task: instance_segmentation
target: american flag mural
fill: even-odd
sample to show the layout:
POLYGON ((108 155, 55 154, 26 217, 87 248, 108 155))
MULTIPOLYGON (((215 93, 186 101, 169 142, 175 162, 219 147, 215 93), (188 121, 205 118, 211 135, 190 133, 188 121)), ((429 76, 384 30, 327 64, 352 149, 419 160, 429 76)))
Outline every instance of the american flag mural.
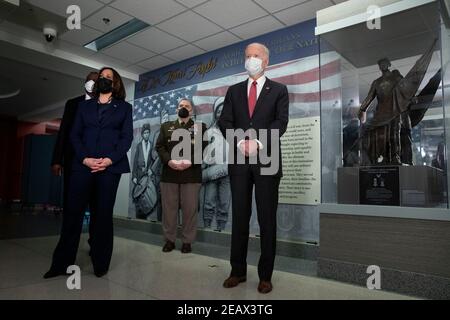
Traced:
MULTIPOLYGON (((320 84, 322 88, 322 102, 333 104, 340 99, 341 93, 340 57, 335 53, 321 54, 321 60, 322 67, 320 71, 322 78, 321 85, 319 77, 319 56, 316 55, 271 66, 266 70, 266 76, 272 80, 287 85, 290 98, 290 117, 297 117, 318 116, 320 111, 320 84)), ((239 74, 229 76, 206 82, 195 84, 174 90, 156 94, 134 100, 134 111, 133 116, 135 132, 138 133, 143 124, 148 122, 157 124, 162 112, 171 115, 175 115, 178 102, 181 98, 190 98, 196 106, 195 114, 201 118, 213 112, 213 103, 220 97, 224 97, 229 86, 247 79, 248 75, 244 72, 239 74)))
MULTIPOLYGON (((320 115, 321 100, 323 108, 334 108, 340 103, 342 93, 340 56, 333 52, 319 55, 315 55, 270 66, 266 71, 266 76, 272 80, 285 84, 288 89, 290 101, 290 118, 316 117, 320 115)), ((240 73, 204 82, 191 84, 177 89, 159 93, 134 100, 134 141, 130 159, 134 159, 136 146, 141 140, 141 129, 144 124, 151 126, 152 141, 156 141, 161 122, 176 119, 176 110, 179 100, 183 98, 191 99, 195 105, 196 120, 201 121, 208 125, 212 123, 214 103, 225 96, 229 86, 248 79, 246 72, 240 73)), ((279 204, 278 226, 279 236, 283 238, 299 237, 311 240, 318 240, 318 216, 314 206, 303 206, 279 204)), ((205 194, 205 187, 203 184, 199 198, 199 227, 203 227, 203 221, 205 194)), ((256 218, 253 214, 250 224, 250 232, 258 235, 259 230, 256 218)), ((129 212, 130 217, 135 218, 134 201, 130 201, 129 212)), ((231 230, 231 210, 225 230, 231 230)), ((156 216, 153 212, 146 220, 156 221, 156 216)))

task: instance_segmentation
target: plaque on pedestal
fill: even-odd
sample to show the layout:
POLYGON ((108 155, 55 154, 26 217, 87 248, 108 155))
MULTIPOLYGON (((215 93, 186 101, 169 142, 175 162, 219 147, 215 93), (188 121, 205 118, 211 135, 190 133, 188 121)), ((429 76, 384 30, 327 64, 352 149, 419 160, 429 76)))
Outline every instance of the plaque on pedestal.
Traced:
POLYGON ((439 207, 445 205, 443 190, 445 190, 445 178, 443 170, 428 166, 369 166, 367 167, 344 167, 338 168, 337 182, 338 192, 338 203, 343 204, 359 204, 382 205, 418 207, 439 207))
POLYGON ((399 166, 390 166, 388 167, 362 167, 359 171, 359 184, 360 204, 375 205, 379 205, 400 206, 399 173, 399 166))

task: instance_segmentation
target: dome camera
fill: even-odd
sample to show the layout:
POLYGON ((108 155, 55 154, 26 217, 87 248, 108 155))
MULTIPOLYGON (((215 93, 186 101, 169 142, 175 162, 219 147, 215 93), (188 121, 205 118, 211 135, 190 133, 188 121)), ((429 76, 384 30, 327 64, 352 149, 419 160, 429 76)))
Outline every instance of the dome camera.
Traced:
POLYGON ((46 41, 50 43, 51 42, 57 37, 57 32, 56 28, 49 26, 47 26, 43 28, 43 33, 46 40, 46 41))

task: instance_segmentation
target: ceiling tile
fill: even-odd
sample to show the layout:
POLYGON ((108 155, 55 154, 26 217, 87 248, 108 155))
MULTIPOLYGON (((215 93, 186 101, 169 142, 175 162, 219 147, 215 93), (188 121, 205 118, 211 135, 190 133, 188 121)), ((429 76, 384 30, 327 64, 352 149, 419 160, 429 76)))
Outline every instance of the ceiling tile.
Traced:
POLYGON ((205 53, 205 51, 194 46, 189 44, 189 45, 184 46, 170 51, 164 54, 164 56, 168 57, 176 61, 181 61, 201 54, 205 53))
POLYGON ((66 41, 79 45, 84 45, 97 38, 102 35, 102 33, 87 26, 83 25, 82 24, 82 28, 79 30, 74 30, 68 31, 61 35, 60 38, 66 41))
POLYGON ((155 56, 157 57, 153 57, 143 62, 139 63, 139 66, 146 68, 148 70, 145 72, 148 72, 162 67, 173 63, 173 61, 163 56, 155 56))
POLYGON ((278 11, 309 1, 310 0, 276 0, 278 1, 270 0, 255 0, 255 2, 256 2, 262 6, 267 10, 272 13, 278 11))
POLYGON ((190 8, 194 7, 198 5, 206 2, 210 0, 175 0, 179 3, 185 6, 190 8))
POLYGON ((134 64, 140 61, 147 59, 156 55, 156 53, 151 52, 147 50, 143 49, 125 41, 121 42, 103 50, 101 52, 109 56, 122 60, 129 62, 129 64, 134 64))
POLYGON ((212 0, 194 9, 193 10, 213 21, 225 28, 231 28, 263 16, 267 15, 267 12, 250 0, 212 0))
POLYGON ((123 68, 129 65, 129 63, 125 61, 114 58, 109 56, 102 53, 95 53, 94 55, 89 58, 105 67, 119 68, 123 68))
POLYGON ((162 53, 183 45, 187 43, 160 30, 153 27, 151 27, 127 39, 127 41, 154 52, 162 53))
POLYGON ((189 42, 191 42, 222 31, 224 30, 206 19, 191 11, 188 11, 177 16, 158 25, 158 29, 159 28, 165 31, 183 39, 189 42))
POLYGON ((76 0, 78 1, 70 0, 60 0, 56 1, 42 0, 28 0, 29 3, 36 6, 46 10, 57 14, 61 16, 67 17, 69 15, 66 13, 68 6, 75 4, 79 6, 81 10, 82 19, 87 17, 97 10, 101 8, 104 4, 98 1, 94 0, 76 0))
POLYGON ((284 23, 288 25, 292 25, 298 23, 315 18, 316 16, 316 12, 323 9, 335 5, 329 0, 310 0, 310 1, 288 9, 279 12, 274 14, 274 15, 284 23))
POLYGON ((271 16, 267 16, 262 18, 261 18, 229 30, 243 39, 247 39, 279 29, 285 26, 277 20, 271 16))
POLYGON ((138 65, 132 65, 128 66, 124 69, 128 71, 139 75, 147 72, 148 71, 147 68, 144 68, 138 65))
POLYGON ((90 27, 106 33, 116 28, 133 19, 133 17, 123 13, 117 10, 110 7, 105 7, 105 8, 94 14, 82 22, 90 27), (106 17, 111 21, 107 24, 102 20, 106 17))
POLYGON ((220 33, 201 40, 195 42, 194 44, 207 51, 211 51, 216 49, 221 48, 234 43, 241 41, 241 39, 239 38, 227 31, 220 33))
POLYGON ((110 5, 126 13, 152 25, 154 25, 162 21, 172 17, 186 10, 186 8, 176 2, 172 0, 154 0, 150 1, 146 0, 118 0, 110 5))
POLYGON ((82 57, 86 58, 90 57, 95 54, 95 51, 85 48, 79 45, 74 44, 64 40, 60 40, 55 42, 54 45, 55 48, 65 51, 68 53, 82 57))

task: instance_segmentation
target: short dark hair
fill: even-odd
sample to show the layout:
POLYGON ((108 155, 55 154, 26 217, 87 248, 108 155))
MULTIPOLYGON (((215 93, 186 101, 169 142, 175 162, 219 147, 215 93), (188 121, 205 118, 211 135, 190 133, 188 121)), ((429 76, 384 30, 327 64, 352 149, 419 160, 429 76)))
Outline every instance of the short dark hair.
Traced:
POLYGON ((192 107, 192 112, 193 116, 196 116, 196 106, 191 99, 184 97, 180 99, 179 99, 177 107, 178 105, 179 107, 180 102, 183 101, 188 101, 192 107))
MULTIPOLYGON (((114 69, 110 67, 104 67, 98 71, 99 77, 103 71, 106 70, 111 70, 113 74, 113 89, 112 96, 116 99, 121 100, 125 100, 126 96, 125 88, 121 77, 119 73, 114 69)), ((93 92, 97 92, 97 84, 95 84, 94 87, 93 92)))
POLYGON ((97 71, 93 71, 89 73, 86 77, 85 82, 88 82, 92 76, 93 78, 94 76, 98 78, 99 74, 97 71))
POLYGON ((141 129, 141 135, 145 133, 144 132, 148 130, 149 131, 151 132, 151 129, 150 124, 147 123, 143 125, 141 129))
POLYGON ((390 65, 388 66, 391 66, 391 63, 389 59, 387 58, 383 58, 377 61, 378 66, 379 64, 380 66, 382 62, 386 62, 390 65))

